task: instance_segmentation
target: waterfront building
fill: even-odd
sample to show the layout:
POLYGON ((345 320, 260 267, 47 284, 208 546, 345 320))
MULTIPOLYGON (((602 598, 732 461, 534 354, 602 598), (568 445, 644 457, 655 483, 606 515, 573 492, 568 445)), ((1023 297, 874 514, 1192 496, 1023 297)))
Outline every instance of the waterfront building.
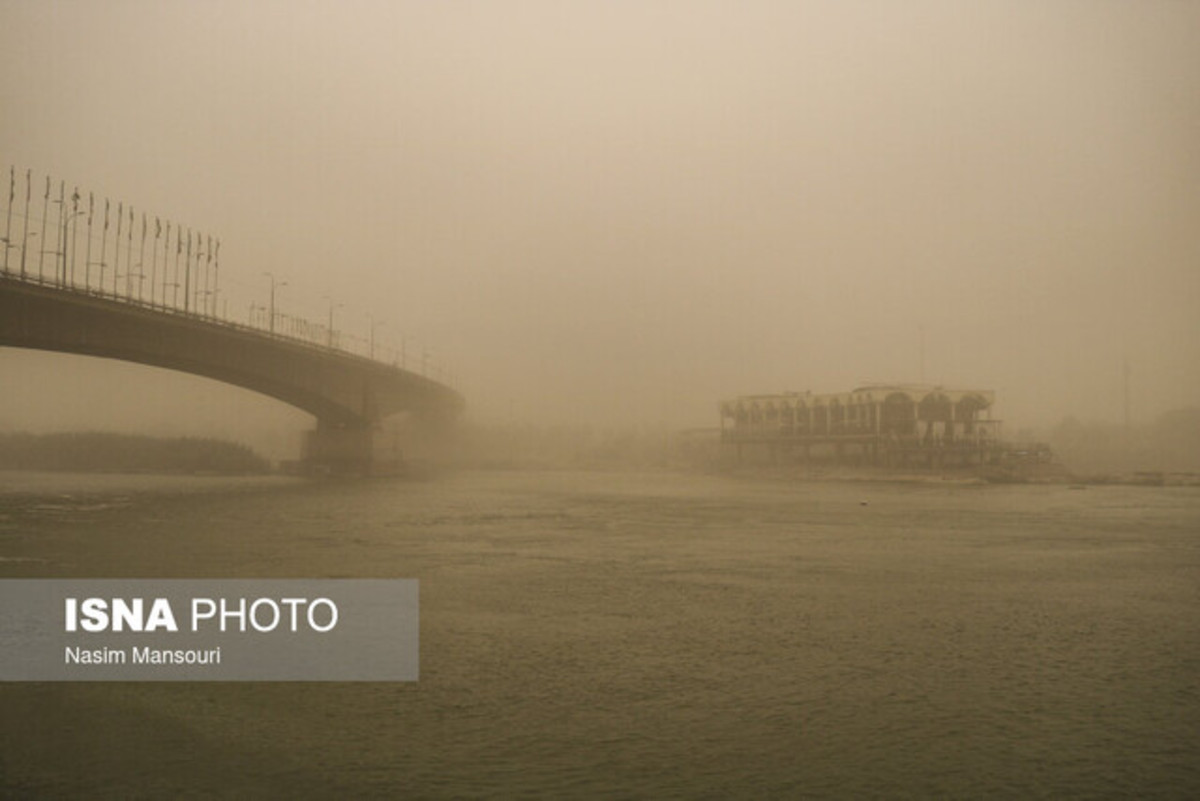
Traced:
POLYGON ((910 384, 888 385, 866 385, 845 393, 819 394, 804 392, 742 396, 719 403, 722 446, 732 450, 739 460, 752 453, 766 456, 772 460, 831 460, 836 462, 888 466, 943 466, 988 464, 999 452, 1000 421, 990 418, 995 396, 992 390, 960 389, 910 384))

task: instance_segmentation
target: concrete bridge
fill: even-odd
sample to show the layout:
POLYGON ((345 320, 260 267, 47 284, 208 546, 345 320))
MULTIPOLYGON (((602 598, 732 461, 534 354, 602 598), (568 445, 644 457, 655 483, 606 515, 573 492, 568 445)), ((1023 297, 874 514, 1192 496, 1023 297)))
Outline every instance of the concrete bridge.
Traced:
POLYGON ((382 419, 406 411, 424 425, 441 426, 451 422, 464 409, 463 397, 446 385, 399 366, 310 341, 219 319, 208 314, 140 301, 94 288, 12 272, 0 272, 0 345, 118 359, 200 375, 270 396, 314 415, 317 427, 307 437, 302 460, 311 467, 336 471, 369 471, 380 459, 374 436, 382 419))

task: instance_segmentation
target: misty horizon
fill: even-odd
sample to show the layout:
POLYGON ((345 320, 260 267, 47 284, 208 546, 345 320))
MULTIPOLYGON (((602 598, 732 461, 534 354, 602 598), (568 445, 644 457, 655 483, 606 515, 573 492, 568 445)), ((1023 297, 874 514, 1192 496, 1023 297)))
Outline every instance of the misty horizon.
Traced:
MULTIPOLYGON (((417 342, 454 373, 474 422, 688 427, 717 425, 717 402, 741 394, 848 391, 865 383, 922 383, 995 390, 997 417, 1014 427, 1049 426, 1068 416, 1088 421, 1122 420, 1124 364, 1130 365, 1132 415, 1139 423, 1197 402, 1200 166, 1194 142, 1200 123, 1200 76, 1191 65, 1200 12, 1185 4, 1058 3, 1042 7, 921 3, 896 8, 837 4, 647 4, 440 6, 417 4, 43 4, 5 3, 0 34, 0 161, 193 225, 222 239, 222 274, 263 303, 269 271, 289 283, 278 302, 289 313, 320 320, 335 301, 341 329, 363 333, 374 319, 389 342, 417 342)), ((110 361, 0 348, 0 428, 136 428, 163 433, 303 429, 309 417, 276 402, 190 376, 110 361)))

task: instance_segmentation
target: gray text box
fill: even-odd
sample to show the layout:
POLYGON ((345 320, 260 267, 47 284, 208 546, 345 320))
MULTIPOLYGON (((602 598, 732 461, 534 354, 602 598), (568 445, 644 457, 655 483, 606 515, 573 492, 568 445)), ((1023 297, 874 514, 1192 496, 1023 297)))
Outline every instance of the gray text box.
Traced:
POLYGON ((419 632, 418 583, 415 579, 152 579, 0 579, 0 681, 405 681, 418 679, 419 632))

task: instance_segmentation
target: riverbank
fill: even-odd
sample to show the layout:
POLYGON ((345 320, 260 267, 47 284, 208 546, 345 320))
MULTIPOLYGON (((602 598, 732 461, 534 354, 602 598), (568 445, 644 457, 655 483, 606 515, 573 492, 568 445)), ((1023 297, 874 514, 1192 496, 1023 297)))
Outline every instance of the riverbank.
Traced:
POLYGON ((183 493, 277 487, 302 483, 303 479, 272 474, 239 475, 204 475, 104 472, 38 471, 0 469, 0 497, 8 495, 33 496, 53 496, 67 500, 99 495, 129 494, 151 492, 183 493))
POLYGON ((212 474, 231 475, 264 474, 271 470, 270 462, 244 445, 217 439, 185 437, 159 437, 108 432, 58 432, 44 434, 22 433, 0 433, 0 469, 42 471, 181 474, 212 474))
POLYGON ((1200 486, 1200 473, 1137 472, 1077 475, 1058 465, 1037 466, 1033 468, 977 468, 948 471, 918 471, 868 467, 834 466, 743 466, 719 468, 716 472, 740 478, 781 481, 890 483, 939 485, 1040 484, 1080 487, 1108 485, 1123 486, 1200 486))

